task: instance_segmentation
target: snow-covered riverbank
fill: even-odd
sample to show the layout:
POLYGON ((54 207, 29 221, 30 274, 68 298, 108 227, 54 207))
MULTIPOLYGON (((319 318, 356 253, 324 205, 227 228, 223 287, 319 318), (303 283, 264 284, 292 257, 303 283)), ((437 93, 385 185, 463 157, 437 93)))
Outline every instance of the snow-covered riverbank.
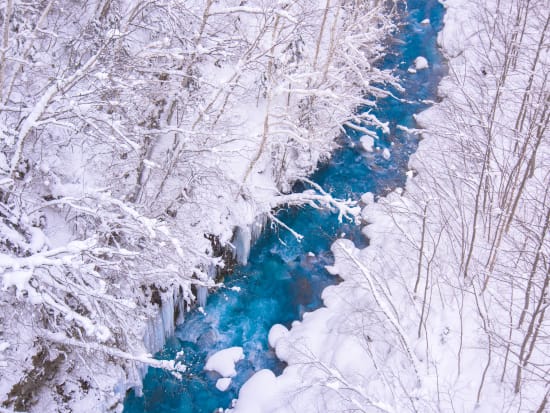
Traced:
POLYGON ((234 412, 307 411, 373 411, 394 412, 478 411, 489 412, 518 411, 542 413, 548 409, 548 377, 549 327, 545 314, 549 284, 549 215, 548 62, 548 11, 543 2, 446 0, 445 26, 438 39, 449 61, 449 76, 442 81, 439 91, 443 101, 417 117, 424 137, 410 163, 411 170, 405 187, 375 202, 366 194, 362 217, 369 223, 364 230, 371 243, 366 249, 358 249, 348 240, 338 240, 332 247, 337 262, 329 269, 344 279, 343 283, 326 289, 323 296, 326 307, 308 314, 288 331, 276 326, 272 340, 279 357, 290 365, 277 379, 268 371, 259 372, 243 387, 234 412))
POLYGON ((41 2, 21 3, 8 0, 2 3, 2 52, 0 56, 1 186, 1 248, 2 289, 0 293, 0 398, 3 408, 28 411, 84 411, 117 410, 128 386, 140 386, 144 366, 152 365, 181 370, 184 366, 158 362, 151 357, 198 294, 215 285, 214 274, 232 262, 224 252, 232 249, 238 261, 245 261, 251 241, 277 207, 307 203, 330 206, 349 214, 348 206, 319 191, 289 194, 293 182, 309 175, 332 150, 343 125, 360 127, 377 119, 353 116, 356 106, 373 104, 361 96, 382 94, 380 83, 393 81, 389 73, 376 69, 374 64, 384 52, 380 44, 393 27, 387 14, 372 2, 332 5, 330 1, 279 2, 261 1, 215 3, 209 0, 188 2, 92 1, 81 7, 41 2))

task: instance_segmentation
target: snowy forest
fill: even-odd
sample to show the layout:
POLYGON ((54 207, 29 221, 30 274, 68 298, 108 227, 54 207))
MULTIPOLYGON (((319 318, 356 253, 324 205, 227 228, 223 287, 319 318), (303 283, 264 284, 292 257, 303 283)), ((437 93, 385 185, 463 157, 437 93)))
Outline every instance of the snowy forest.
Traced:
MULTIPOLYGON (((406 0, 0 0, 0 412, 122 412, 128 390, 139 392, 148 367, 162 369, 179 378, 188 369, 183 361, 154 358, 190 312, 204 309, 209 294, 224 290, 224 276, 248 262, 251 246, 269 226, 299 239, 308 238, 279 217, 278 210, 302 206, 333 212, 334 220, 360 226, 369 243, 365 248, 338 236, 332 245, 333 261, 326 269, 341 281, 322 291, 323 306, 288 325, 274 324, 269 333, 269 345, 286 367, 279 376, 263 368, 247 379, 227 412, 242 413, 285 412, 547 412, 550 408, 550 324, 548 316, 550 281, 550 86, 550 9, 546 0, 442 0, 446 15, 436 41, 445 59, 446 75, 439 84, 434 105, 415 116, 415 128, 400 127, 421 140, 408 163, 405 185, 382 196, 365 193, 358 200, 338 198, 309 178, 341 145, 340 135, 351 132, 360 134, 364 150, 389 158, 376 141, 394 131, 371 111, 395 89, 408 96, 399 76, 380 65, 409 10, 406 0)), ((432 63, 417 59, 411 75, 432 63)), ((431 23, 423 19, 419 30, 431 23)))

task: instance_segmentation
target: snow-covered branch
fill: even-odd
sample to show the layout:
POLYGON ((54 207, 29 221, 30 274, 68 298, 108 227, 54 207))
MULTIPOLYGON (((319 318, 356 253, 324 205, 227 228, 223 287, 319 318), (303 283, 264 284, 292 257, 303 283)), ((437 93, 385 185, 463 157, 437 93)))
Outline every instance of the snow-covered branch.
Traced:
POLYGON ((186 372, 186 366, 181 363, 174 360, 159 360, 155 359, 149 354, 135 355, 116 348, 98 344, 93 342, 85 342, 68 337, 61 333, 54 333, 47 331, 42 331, 42 337, 50 342, 67 346, 81 348, 87 351, 95 351, 106 354, 124 360, 136 362, 151 367, 177 372, 186 372))

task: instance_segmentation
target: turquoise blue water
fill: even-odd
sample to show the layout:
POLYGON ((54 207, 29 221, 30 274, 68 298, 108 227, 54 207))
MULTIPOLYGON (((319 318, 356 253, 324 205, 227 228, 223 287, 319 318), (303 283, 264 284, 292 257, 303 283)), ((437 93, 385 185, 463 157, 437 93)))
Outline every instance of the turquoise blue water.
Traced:
MULTIPOLYGON (((168 341, 158 358, 172 358, 182 349, 185 355, 180 358, 189 368, 180 380, 159 369, 150 369, 144 381, 143 398, 130 393, 125 402, 124 413, 211 413, 218 407, 229 407, 232 399, 237 397, 240 386, 258 369, 269 368, 279 375, 284 366, 268 347, 267 336, 271 325, 278 323, 288 326, 305 312, 314 310, 322 305, 320 297, 324 287, 339 281, 325 271, 325 266, 333 263, 329 247, 337 237, 345 236, 363 248, 367 243, 358 226, 348 223, 339 224, 336 215, 306 207, 280 210, 277 217, 306 237, 300 243, 284 229, 268 228, 252 248, 248 265, 237 268, 224 282, 228 287, 210 296, 204 314, 194 311, 188 314, 185 322, 168 341), (243 346, 246 359, 237 364, 237 374, 227 392, 219 392, 214 385, 219 375, 203 371, 208 354, 232 346, 243 346), (240 287, 240 291, 232 291, 229 287, 240 287)), ((394 68, 406 90, 404 94, 392 89, 394 94, 411 103, 404 103, 390 97, 380 101, 374 113, 383 121, 388 121, 392 130, 389 136, 380 136, 377 146, 390 149, 392 155, 389 160, 384 159, 380 151, 366 154, 357 143, 361 135, 351 131, 340 138, 341 147, 327 164, 322 166, 312 179, 337 197, 359 199, 362 194, 369 191, 379 196, 390 190, 404 185, 408 158, 418 144, 416 137, 398 130, 397 125, 415 127, 412 115, 428 107, 421 101, 435 99, 437 85, 445 70, 435 44, 436 35, 442 26, 443 8, 436 0, 409 0, 407 9, 403 8, 404 25, 389 46, 389 53, 381 64, 385 68, 394 68), (430 68, 411 75, 406 71, 420 54, 430 61, 430 68), (430 19, 431 25, 426 26, 419 23, 426 18, 430 19)), ((296 192, 304 188, 297 184, 296 192)))

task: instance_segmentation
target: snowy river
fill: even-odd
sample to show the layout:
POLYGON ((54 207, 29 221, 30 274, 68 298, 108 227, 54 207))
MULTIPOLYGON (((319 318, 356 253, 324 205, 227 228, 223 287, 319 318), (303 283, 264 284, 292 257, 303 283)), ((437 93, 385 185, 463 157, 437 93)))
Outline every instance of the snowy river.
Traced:
MULTIPOLYGON (((227 287, 210 296, 204 312, 194 311, 187 315, 186 320, 167 341, 165 348, 158 354, 158 358, 173 358, 179 353, 179 359, 187 365, 188 369, 180 380, 161 370, 150 369, 144 380, 143 397, 137 397, 132 393, 126 398, 124 413, 148 412, 211 413, 218 407, 227 408, 238 395, 239 388, 257 370, 267 368, 279 374, 285 367, 269 348, 267 338, 270 327, 278 322, 288 327, 304 313, 322 306, 321 293, 325 286, 339 282, 324 269, 332 262, 330 246, 337 237, 347 237, 360 246, 365 246, 368 241, 361 235, 360 227, 346 222, 339 224, 336 215, 306 207, 278 211, 278 218, 305 237, 300 243, 287 230, 267 228, 252 248, 248 264, 238 268, 224 280, 227 287), (245 359, 237 363, 237 373, 227 391, 221 392, 214 387, 219 374, 204 371, 205 360, 212 352, 238 345, 244 349, 245 359)), ((395 96, 380 101, 375 113, 381 121, 389 123, 390 134, 380 133, 372 152, 364 150, 366 145, 360 144, 360 136, 352 131, 340 138, 342 146, 328 163, 320 168, 311 179, 337 197, 359 200, 362 194, 369 192, 381 197, 390 190, 404 186, 409 155, 414 152, 418 142, 417 136, 405 130, 415 127, 414 114, 423 110, 436 98, 436 89, 444 71, 436 44, 437 33, 441 28, 444 10, 437 0, 408 0, 408 12, 403 11, 404 25, 389 46, 389 53, 381 64, 383 68, 395 69, 406 92, 390 90, 395 96), (418 56, 427 58, 428 67, 422 69, 422 59, 416 62, 419 70, 412 70, 418 56)))

